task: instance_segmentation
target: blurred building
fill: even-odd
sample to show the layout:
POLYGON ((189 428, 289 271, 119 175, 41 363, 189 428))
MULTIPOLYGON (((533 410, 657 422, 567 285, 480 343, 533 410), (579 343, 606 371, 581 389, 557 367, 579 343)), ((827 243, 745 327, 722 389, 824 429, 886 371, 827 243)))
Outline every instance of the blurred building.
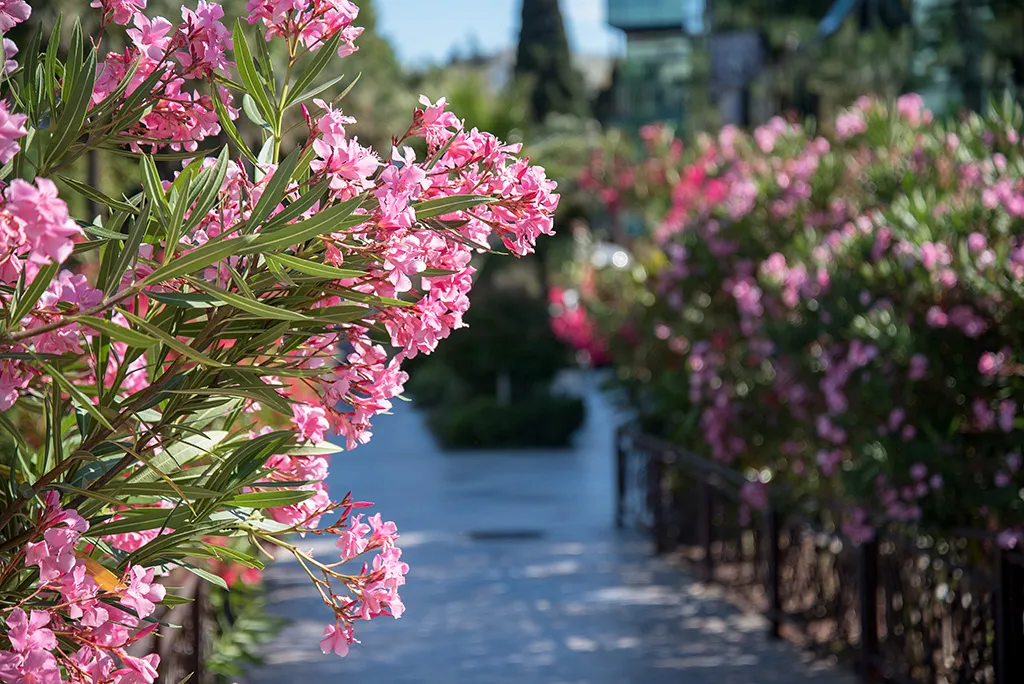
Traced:
POLYGON ((616 67, 614 82, 607 108, 609 123, 631 128, 655 121, 678 124, 684 116, 685 89, 692 76, 694 43, 693 38, 704 32, 705 0, 607 0, 608 25, 623 31, 626 37, 626 54, 616 67))
POLYGON ((650 122, 664 122, 692 130, 712 128, 722 123, 755 124, 780 112, 827 119, 862 93, 888 97, 911 91, 922 93, 929 107, 940 113, 953 113, 962 108, 980 110, 990 98, 1009 92, 1021 100, 1024 92, 1024 0, 606 0, 608 24, 624 32, 627 52, 615 68, 613 85, 603 99, 602 120, 631 130, 650 122))

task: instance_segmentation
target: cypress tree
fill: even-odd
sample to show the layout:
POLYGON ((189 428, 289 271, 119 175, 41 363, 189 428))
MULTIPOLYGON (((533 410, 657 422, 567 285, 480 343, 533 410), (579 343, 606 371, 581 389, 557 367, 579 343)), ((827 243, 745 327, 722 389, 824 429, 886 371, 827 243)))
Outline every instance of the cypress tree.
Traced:
POLYGON ((521 25, 516 57, 515 76, 531 81, 530 98, 531 115, 538 121, 542 121, 551 113, 583 114, 585 107, 581 78, 572 68, 570 51, 558 0, 523 0, 521 25))

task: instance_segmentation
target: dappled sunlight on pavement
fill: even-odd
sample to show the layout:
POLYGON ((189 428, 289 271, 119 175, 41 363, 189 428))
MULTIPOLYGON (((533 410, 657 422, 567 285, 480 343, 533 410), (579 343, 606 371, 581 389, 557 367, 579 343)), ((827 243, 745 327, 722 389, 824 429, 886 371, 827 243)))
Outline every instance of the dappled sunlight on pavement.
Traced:
MULTIPOLYGON (((398 522, 404 555, 411 568, 402 594, 408 611, 400 621, 381 619, 357 627, 358 644, 344 660, 322 655, 316 646, 324 625, 322 607, 298 563, 283 561, 266 570, 270 610, 293 621, 265 650, 266 665, 249 673, 251 684, 294 682, 395 682, 589 684, 620 682, 711 684, 846 684, 853 681, 843 672, 806 662, 806 655, 787 645, 768 641, 763 619, 741 614, 723 601, 719 594, 651 557, 648 543, 632 534, 616 534, 611 527, 612 498, 611 411, 594 399, 587 428, 573 451, 439 454, 414 411, 404 405, 377 423, 375 441, 353 453, 335 456, 336 487, 374 501, 385 516, 398 522)), ((304 543, 327 555, 334 549, 312 538, 304 543)))

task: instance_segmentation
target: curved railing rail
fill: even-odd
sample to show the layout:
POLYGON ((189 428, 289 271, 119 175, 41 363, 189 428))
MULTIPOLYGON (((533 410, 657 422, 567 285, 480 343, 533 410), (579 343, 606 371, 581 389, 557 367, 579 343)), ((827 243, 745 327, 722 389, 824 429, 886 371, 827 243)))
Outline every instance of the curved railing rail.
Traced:
POLYGON ((853 664, 866 684, 1024 684, 1024 556, 998 548, 989 535, 974 533, 945 539, 909 538, 894 529, 877 529, 873 541, 858 545, 802 516, 780 510, 778 491, 765 511, 748 510, 738 495, 745 479, 737 472, 627 426, 617 433, 617 486, 616 525, 648 531, 658 553, 673 552, 704 580, 724 586, 731 597, 767 615, 771 636, 792 638, 818 653, 853 664))

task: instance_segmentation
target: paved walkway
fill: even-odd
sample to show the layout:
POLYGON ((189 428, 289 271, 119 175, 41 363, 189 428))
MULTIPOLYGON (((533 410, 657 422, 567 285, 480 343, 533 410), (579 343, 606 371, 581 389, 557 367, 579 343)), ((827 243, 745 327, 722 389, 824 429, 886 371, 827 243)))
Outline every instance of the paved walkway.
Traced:
POLYGON ((356 627, 361 641, 345 659, 320 654, 317 641, 329 616, 295 563, 279 562, 267 570, 271 611, 294 621, 265 651, 266 665, 249 674, 248 684, 317 683, 378 684, 852 684, 847 674, 809 663, 798 650, 766 639, 761 619, 742 615, 700 584, 660 565, 642 539, 612 530, 613 497, 611 439, 615 416, 598 396, 590 400, 588 425, 573 451, 439 453, 417 413, 404 403, 377 422, 373 441, 354 452, 333 457, 332 490, 354 490, 358 498, 374 500, 386 518, 398 522, 404 555, 411 568, 402 596, 408 610, 401 620, 380 619, 356 627))

